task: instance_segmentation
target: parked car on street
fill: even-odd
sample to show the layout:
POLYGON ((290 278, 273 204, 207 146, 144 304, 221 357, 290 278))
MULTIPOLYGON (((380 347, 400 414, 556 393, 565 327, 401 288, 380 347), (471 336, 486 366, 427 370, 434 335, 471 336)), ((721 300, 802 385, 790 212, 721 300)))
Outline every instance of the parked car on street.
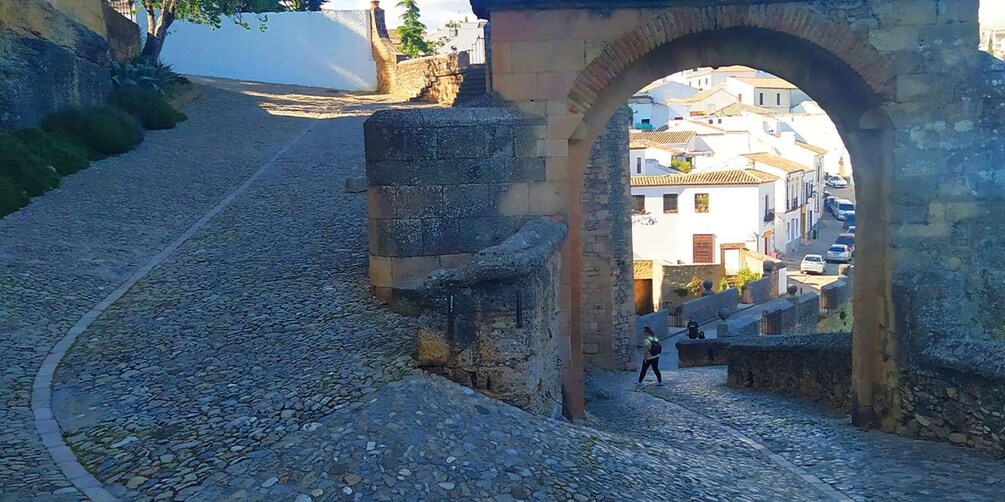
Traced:
POLYGON ((841 233, 836 239, 834 243, 840 245, 844 245, 848 248, 851 253, 854 253, 855 245, 855 234, 849 233, 841 233))
POLYGON ((846 229, 852 226, 855 226, 856 222, 856 211, 848 211, 845 213, 844 224, 844 228, 846 229))
POLYGON ((826 185, 836 188, 847 188, 848 184, 846 180, 838 176, 830 176, 825 181, 826 185))
POLYGON ((845 220, 847 213, 851 211, 855 211, 855 204, 849 200, 845 199, 838 199, 832 207, 834 207, 833 213, 836 218, 841 221, 845 220))
POLYGON ((806 254, 804 257, 800 265, 800 272, 808 274, 812 273, 821 274, 825 274, 825 262, 822 256, 817 254, 806 254))
POLYGON ((835 244, 830 246, 826 254, 826 258, 827 262, 832 262, 847 263, 851 261, 852 256, 852 252, 846 245, 840 244, 835 244))
POLYGON ((846 233, 848 233, 854 235, 856 234, 856 225, 852 225, 850 226, 849 226, 846 233))
POLYGON ((835 203, 838 198, 828 195, 824 198, 824 210, 830 212, 831 214, 835 214, 835 203))

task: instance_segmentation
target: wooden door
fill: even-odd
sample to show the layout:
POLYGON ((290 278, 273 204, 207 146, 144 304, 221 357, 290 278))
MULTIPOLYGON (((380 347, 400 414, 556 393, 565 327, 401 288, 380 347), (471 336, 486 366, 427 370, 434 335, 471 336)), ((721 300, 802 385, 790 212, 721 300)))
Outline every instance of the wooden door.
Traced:
POLYGON ((710 234, 693 234, 693 263, 697 264, 714 263, 714 235, 710 234))

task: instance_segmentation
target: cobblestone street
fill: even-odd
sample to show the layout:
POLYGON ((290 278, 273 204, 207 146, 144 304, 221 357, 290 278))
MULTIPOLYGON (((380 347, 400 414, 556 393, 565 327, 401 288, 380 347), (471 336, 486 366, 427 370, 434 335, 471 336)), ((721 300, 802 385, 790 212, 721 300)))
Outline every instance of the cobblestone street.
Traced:
POLYGON ((32 411, 33 382, 48 353, 73 324, 262 167, 260 175, 95 320, 65 354, 52 381, 52 411, 70 450, 111 496, 126 500, 627 500, 995 500, 1005 485, 1005 462, 949 445, 914 441, 850 427, 847 417, 800 401, 725 389, 725 369, 665 370, 666 387, 634 388, 630 374, 599 373, 588 376, 588 422, 574 425, 529 414, 412 367, 414 324, 374 301, 368 293, 366 195, 342 190, 346 177, 364 175, 362 121, 375 110, 392 105, 381 98, 264 85, 203 81, 203 95, 186 110, 191 119, 176 130, 152 133, 137 151, 96 164, 0 224, 0 501, 84 500, 43 447, 32 411))

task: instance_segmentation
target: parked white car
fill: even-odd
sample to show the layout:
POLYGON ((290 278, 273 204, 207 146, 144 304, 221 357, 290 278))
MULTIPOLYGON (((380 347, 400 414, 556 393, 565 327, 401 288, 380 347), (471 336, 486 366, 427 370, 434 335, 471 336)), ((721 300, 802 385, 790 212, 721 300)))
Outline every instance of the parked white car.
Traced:
POLYGON ((821 274, 825 274, 825 262, 823 256, 816 254, 806 254, 804 257, 800 265, 800 272, 808 274, 812 273, 821 274))
POLYGON ((833 211, 834 215, 838 220, 843 221, 846 219, 848 213, 855 211, 855 204, 849 200, 845 199, 838 199, 833 206, 833 211))
POLYGON ((836 188, 847 188, 848 184, 846 180, 838 176, 831 176, 825 181, 826 185, 836 188))
POLYGON ((830 246, 827 252, 826 257, 827 262, 848 263, 852 257, 852 253, 847 245, 839 244, 835 244, 830 246))

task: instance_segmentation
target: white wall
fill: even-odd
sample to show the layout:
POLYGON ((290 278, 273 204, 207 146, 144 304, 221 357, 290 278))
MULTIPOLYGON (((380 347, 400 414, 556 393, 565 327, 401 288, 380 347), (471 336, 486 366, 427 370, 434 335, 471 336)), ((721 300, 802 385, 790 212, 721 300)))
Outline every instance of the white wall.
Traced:
POLYGON ((259 30, 254 15, 246 15, 244 19, 252 25, 249 31, 225 19, 217 31, 204 26, 178 21, 173 25, 165 43, 162 59, 173 66, 179 73, 232 79, 346 90, 374 90, 376 86, 376 68, 369 38, 369 10, 268 13, 265 32, 259 30))
POLYGON ((719 245, 726 243, 745 243, 754 251, 758 242, 754 238, 762 234, 763 197, 772 195, 771 183, 758 186, 724 186, 632 187, 632 195, 645 195, 647 215, 633 217, 633 250, 635 259, 652 260, 663 260, 674 265, 679 261, 690 265, 693 260, 693 234, 715 234, 714 253, 716 264, 720 261, 719 245), (663 194, 678 193, 678 214, 667 214, 663 213, 663 194), (694 197, 696 193, 709 193, 709 213, 694 213, 694 197))

